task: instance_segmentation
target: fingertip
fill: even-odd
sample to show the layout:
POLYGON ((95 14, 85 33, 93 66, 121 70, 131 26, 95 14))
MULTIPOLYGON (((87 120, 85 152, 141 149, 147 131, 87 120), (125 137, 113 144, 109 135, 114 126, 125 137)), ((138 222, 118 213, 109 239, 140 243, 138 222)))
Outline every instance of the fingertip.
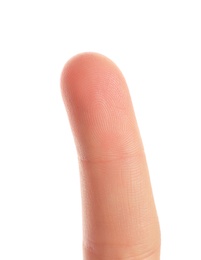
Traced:
POLYGON ((82 148, 80 153, 90 157, 93 153, 94 157, 104 154, 105 157, 115 156, 119 153, 132 153, 140 147, 141 150, 141 142, 133 109, 132 103, 127 85, 123 74, 114 62, 102 54, 91 52, 85 52, 73 56, 64 66, 61 76, 61 89, 64 102, 75 138, 78 139, 77 146, 82 148), (95 148, 90 151, 89 146, 95 148), (132 141, 135 137, 135 142, 132 141), (104 153, 107 149, 107 154, 104 153))
POLYGON ((125 81, 124 77, 120 70, 114 62, 107 57, 102 54, 94 52, 85 52, 74 55, 70 58, 65 64, 62 71, 60 81, 61 79, 61 89, 64 100, 67 94, 76 94, 79 90, 79 94, 83 90, 88 96, 89 92, 88 86, 91 90, 92 87, 97 89, 101 88, 105 86, 104 82, 109 79, 113 79, 113 82, 118 81, 125 81))

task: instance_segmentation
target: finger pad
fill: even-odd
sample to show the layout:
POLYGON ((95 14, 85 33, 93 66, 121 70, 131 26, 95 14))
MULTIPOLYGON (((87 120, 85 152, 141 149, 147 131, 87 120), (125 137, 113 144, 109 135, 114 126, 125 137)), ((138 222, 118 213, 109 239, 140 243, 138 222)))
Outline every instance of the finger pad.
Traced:
POLYGON ((131 153, 135 150, 139 143, 139 135, 137 130, 137 126, 130 96, 125 79, 117 66, 109 59, 101 54, 93 53, 82 53, 71 58, 64 67, 61 78, 61 86, 63 98, 66 106, 75 138, 78 140, 77 145, 82 156, 88 157, 90 152, 94 154, 98 151, 103 154, 107 152, 107 157, 117 156, 123 156, 124 153, 131 153), (135 136, 135 142, 132 141, 135 136))

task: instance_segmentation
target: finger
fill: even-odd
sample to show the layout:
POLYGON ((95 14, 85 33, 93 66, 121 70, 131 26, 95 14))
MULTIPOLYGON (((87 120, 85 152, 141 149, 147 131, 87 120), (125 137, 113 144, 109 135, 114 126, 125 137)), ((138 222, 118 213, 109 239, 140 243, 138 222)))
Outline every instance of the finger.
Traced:
POLYGON ((160 246, 160 233, 158 220, 153 197, 145 155, 132 104, 127 85, 121 72, 113 62, 104 56, 96 53, 84 53, 75 56, 66 63, 61 76, 61 86, 62 94, 71 125, 77 149, 80 171, 82 195, 83 219, 83 251, 85 260, 109 260, 118 259, 159 260, 160 246))

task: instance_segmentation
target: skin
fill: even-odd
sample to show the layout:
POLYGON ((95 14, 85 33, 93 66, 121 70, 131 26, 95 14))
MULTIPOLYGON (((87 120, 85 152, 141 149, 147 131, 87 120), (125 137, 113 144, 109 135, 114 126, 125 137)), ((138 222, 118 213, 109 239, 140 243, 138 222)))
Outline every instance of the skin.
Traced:
POLYGON ((160 229, 151 186, 145 154, 128 88, 123 75, 116 65, 109 58, 97 53, 82 53, 73 57, 65 64, 61 76, 61 91, 65 106, 71 126, 77 151, 80 172, 83 219, 83 260, 160 260, 160 229))

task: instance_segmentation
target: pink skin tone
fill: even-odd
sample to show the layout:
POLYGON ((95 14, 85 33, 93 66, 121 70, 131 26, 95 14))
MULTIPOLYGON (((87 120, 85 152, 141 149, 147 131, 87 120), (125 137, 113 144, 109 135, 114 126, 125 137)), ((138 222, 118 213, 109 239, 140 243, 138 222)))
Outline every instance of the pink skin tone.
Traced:
POLYGON ((61 89, 64 102, 71 126, 77 150, 80 171, 83 217, 83 259, 88 260, 160 260, 160 229, 152 191, 146 159, 129 91, 125 80, 120 70, 111 60, 100 54, 94 53, 83 53, 72 57, 65 65, 61 77, 61 89))

